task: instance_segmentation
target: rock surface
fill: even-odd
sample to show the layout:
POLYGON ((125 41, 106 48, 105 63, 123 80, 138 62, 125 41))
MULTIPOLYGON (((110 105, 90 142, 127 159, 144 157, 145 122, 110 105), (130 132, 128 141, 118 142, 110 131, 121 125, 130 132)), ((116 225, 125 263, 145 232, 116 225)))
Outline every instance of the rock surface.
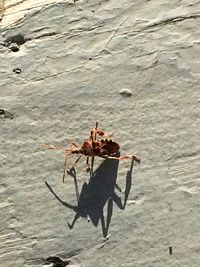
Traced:
MULTIPOLYGON (((200 51, 199 46, 200 26, 200 2, 196 0, 135 1, 129 0, 116 1, 108 0, 53 1, 49 0, 9 0, 0 2, 0 100, 0 140, 1 144, 0 167, 0 266, 9 267, 32 267, 45 266, 45 259, 55 256, 70 260, 69 266, 100 267, 134 267, 189 266, 198 267, 200 260, 200 207, 199 203, 200 183, 199 171, 200 163, 200 91, 199 87, 200 51), (142 160, 140 165, 127 160, 120 162, 95 158, 93 179, 86 171, 85 159, 80 160, 76 167, 76 178, 74 173, 66 176, 66 184, 62 183, 64 155, 63 151, 44 150, 40 144, 65 146, 72 141, 79 144, 88 138, 89 132, 97 120, 104 131, 113 134, 113 138, 121 145, 121 155, 135 154, 142 160), (118 93, 124 88, 130 88, 133 97, 123 97, 118 93)), ((70 167, 77 157, 71 156, 67 162, 70 167)))

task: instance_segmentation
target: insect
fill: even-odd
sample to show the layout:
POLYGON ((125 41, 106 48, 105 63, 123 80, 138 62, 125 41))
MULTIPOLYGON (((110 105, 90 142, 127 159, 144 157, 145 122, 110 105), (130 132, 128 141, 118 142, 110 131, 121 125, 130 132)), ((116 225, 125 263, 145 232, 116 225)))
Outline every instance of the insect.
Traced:
POLYGON ((64 163, 63 180, 63 184, 65 177, 66 173, 67 161, 68 157, 72 154, 80 154, 76 161, 75 162, 72 167, 73 168, 80 159, 81 157, 85 155, 87 157, 86 162, 88 169, 90 169, 89 160, 90 157, 98 156, 99 157, 107 159, 120 160, 132 159, 138 162, 139 164, 140 160, 137 157, 133 155, 129 155, 121 156, 120 157, 116 156, 120 148, 119 144, 115 142, 110 139, 97 139, 97 136, 106 137, 105 133, 101 130, 98 129, 98 124, 96 121, 96 126, 92 129, 90 131, 89 139, 83 142, 84 143, 80 146, 79 146, 74 143, 70 143, 68 147, 56 147, 52 145, 45 145, 47 144, 41 145, 44 147, 48 149, 63 150, 66 154, 64 163))

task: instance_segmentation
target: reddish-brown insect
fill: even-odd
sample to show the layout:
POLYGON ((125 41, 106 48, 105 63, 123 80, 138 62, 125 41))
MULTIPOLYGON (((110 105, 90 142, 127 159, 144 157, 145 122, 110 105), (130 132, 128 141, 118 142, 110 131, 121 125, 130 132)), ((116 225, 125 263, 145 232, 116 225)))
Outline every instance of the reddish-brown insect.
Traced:
POLYGON ((90 135, 88 140, 84 141, 84 143, 80 146, 75 145, 77 144, 72 143, 67 147, 56 147, 52 145, 43 145, 44 148, 50 149, 63 150, 66 154, 64 164, 63 181, 64 183, 65 173, 66 175, 67 158, 72 154, 80 154, 80 155, 75 162, 72 167, 74 167, 76 163, 80 160, 80 159, 84 154, 87 158, 87 165, 89 169, 89 157, 93 157, 96 156, 107 159, 120 160, 128 159, 132 159, 138 162, 140 162, 140 161, 136 156, 132 155, 128 155, 119 157, 115 156, 121 147, 115 142, 110 139, 103 139, 97 140, 97 135, 100 136, 106 136, 103 131, 98 129, 98 124, 96 121, 96 126, 90 131, 90 135))

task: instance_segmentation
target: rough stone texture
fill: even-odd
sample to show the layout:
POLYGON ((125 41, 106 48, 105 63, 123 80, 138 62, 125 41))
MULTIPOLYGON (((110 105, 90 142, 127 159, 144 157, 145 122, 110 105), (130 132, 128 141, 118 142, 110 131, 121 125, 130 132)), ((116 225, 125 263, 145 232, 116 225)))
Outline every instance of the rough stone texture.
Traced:
MULTIPOLYGON (((199 168, 200 164, 200 91, 199 87, 200 53, 200 2, 193 0, 137 1, 127 0, 119 1, 113 0, 52 1, 48 0, 28 1, 7 0, 0 26, 0 108, 6 112, 1 114, 0 127, 1 154, 0 162, 0 266, 11 267, 36 267, 45 265, 44 259, 56 254, 64 259, 71 258, 71 265, 89 267, 99 266, 130 267, 190 266, 198 267, 200 262, 200 204, 199 200, 200 184, 199 168), (65 146, 72 141, 80 143, 88 137, 89 129, 94 126, 95 121, 99 121, 101 129, 113 134, 115 139, 121 146, 121 155, 134 153, 142 160, 140 165, 134 163, 132 170, 130 161, 117 162, 95 159, 95 177, 91 180, 85 169, 85 160, 81 160, 76 169, 78 188, 81 193, 78 209, 74 179, 67 174, 65 185, 61 183, 64 157, 62 152, 41 149, 41 143, 65 146), (131 90, 133 96, 126 98, 122 97, 118 92, 124 88, 131 90), (80 216, 71 230, 68 226, 78 211, 80 216), (56 199, 45 183, 45 180, 61 200, 56 199), (168 249, 172 246, 172 256, 168 249)), ((76 157, 69 158, 68 165, 72 165, 76 157)))
POLYGON ((4 10, 4 0, 0 0, 0 21, 1 21, 3 16, 4 10))

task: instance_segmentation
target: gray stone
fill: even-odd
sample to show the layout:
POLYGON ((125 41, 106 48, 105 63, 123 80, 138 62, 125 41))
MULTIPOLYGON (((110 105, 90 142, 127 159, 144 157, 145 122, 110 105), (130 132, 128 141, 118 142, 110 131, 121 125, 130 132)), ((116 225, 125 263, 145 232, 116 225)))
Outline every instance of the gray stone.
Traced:
POLYGON ((122 95, 124 97, 131 97, 132 95, 132 93, 130 89, 123 89, 119 91, 120 95, 122 95))
MULTIPOLYGON (((199 87, 200 82, 199 67, 200 5, 199 1, 169 1, 147 1, 141 0, 105 1, 23 0, 8 0, 0 14, 1 18, 0 27, 0 109, 13 114, 13 120, 1 113, 0 126, 0 141, 1 145, 0 166, 0 267, 38 267, 46 264, 44 259, 56 254, 63 259, 70 259, 70 265, 86 267, 128 267, 139 266, 167 267, 172 266, 199 267, 200 257, 199 216, 200 212, 199 197, 200 190, 199 177, 200 154, 199 87), (67 147, 70 141, 80 145, 88 138, 90 129, 95 126, 97 120, 101 129, 109 134, 113 133, 112 139, 119 143, 121 155, 137 155, 141 160, 141 164, 131 164, 130 160, 118 161, 95 158, 93 180, 86 171, 86 158, 84 157, 77 163, 76 174, 66 175, 66 183, 62 184, 62 177, 65 152, 57 150, 44 150, 42 144, 67 147), (134 97, 124 98, 119 95, 120 88, 130 88, 134 97), (8 45, 8 41, 18 44, 19 50, 13 53, 8 45), (173 254, 169 254, 169 247, 173 247, 173 254), (22 71, 15 73, 16 68, 22 71)), ((67 168, 71 167, 78 157, 71 155, 67 162, 67 168)))

